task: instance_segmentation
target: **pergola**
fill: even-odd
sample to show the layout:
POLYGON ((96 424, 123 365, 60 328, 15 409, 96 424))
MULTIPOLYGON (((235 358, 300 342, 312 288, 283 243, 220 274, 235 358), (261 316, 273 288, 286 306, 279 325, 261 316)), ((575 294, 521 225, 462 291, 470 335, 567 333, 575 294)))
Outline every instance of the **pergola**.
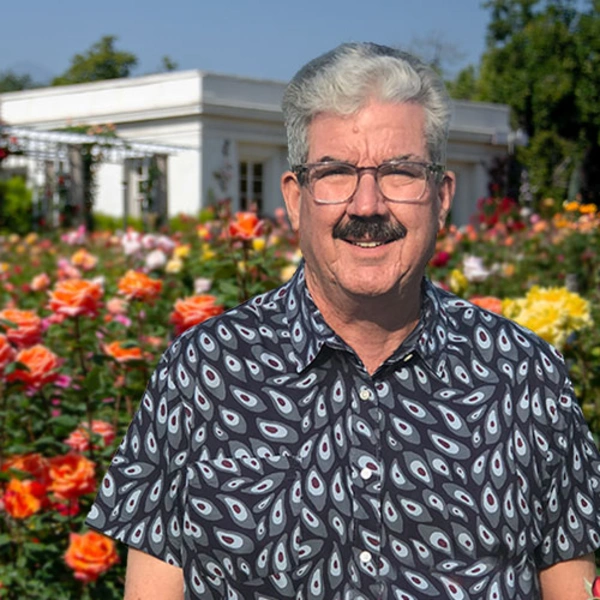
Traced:
MULTIPOLYGON (((20 155, 34 163, 34 172, 40 174, 43 182, 43 193, 34 185, 34 205, 38 207, 38 215, 43 215, 49 223, 58 224, 61 207, 66 203, 68 209, 72 210, 71 220, 87 226, 91 226, 93 198, 90 163, 106 162, 131 166, 143 165, 152 166, 153 179, 145 207, 146 217, 156 220, 167 216, 167 157, 180 151, 187 151, 191 148, 126 140, 106 135, 92 135, 62 131, 46 131, 0 124, 0 150, 4 144, 10 155, 20 155), (69 185, 63 184, 66 173, 69 185)), ((125 225, 129 216, 129 194, 127 177, 122 177, 123 220, 125 225)))

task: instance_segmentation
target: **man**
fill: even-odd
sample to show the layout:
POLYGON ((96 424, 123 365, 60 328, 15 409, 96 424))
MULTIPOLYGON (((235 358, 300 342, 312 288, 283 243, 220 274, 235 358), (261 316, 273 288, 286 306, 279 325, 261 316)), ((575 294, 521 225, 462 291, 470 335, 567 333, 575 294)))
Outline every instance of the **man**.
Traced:
POLYGON ((288 85, 283 103, 292 169, 282 176, 282 189, 292 226, 299 231, 304 263, 289 283, 184 333, 165 354, 107 476, 87 523, 130 545, 125 599, 393 599, 452 598, 573 600, 586 598, 584 582, 594 579, 593 551, 600 545, 599 502, 599 456, 583 420, 560 356, 530 332, 433 287, 423 276, 438 233, 450 209, 456 178, 444 168, 450 104, 438 76, 414 57, 381 45, 345 44, 307 64, 288 85))

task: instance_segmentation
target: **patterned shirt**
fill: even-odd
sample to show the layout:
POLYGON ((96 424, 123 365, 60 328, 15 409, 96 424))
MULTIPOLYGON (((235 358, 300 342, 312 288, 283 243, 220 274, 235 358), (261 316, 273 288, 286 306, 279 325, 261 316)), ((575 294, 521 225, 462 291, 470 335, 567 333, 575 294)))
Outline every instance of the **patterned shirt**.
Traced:
POLYGON ((189 330, 171 344, 152 377, 138 410, 104 480, 87 522, 92 527, 184 570, 185 599, 400 599, 539 599, 538 569, 594 551, 600 544, 600 456, 580 411, 560 355, 529 331, 441 290, 424 279, 420 324, 372 376, 352 349, 329 328, 309 296, 302 266, 289 283, 189 330))

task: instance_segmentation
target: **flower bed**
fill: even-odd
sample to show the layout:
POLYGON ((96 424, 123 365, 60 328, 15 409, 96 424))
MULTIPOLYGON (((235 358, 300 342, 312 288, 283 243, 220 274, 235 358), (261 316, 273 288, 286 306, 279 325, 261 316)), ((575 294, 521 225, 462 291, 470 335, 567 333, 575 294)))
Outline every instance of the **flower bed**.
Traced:
MULTIPOLYGON (((103 536, 87 530, 82 524, 100 479, 137 406, 150 373, 164 349, 182 331, 288 279, 300 260, 295 238, 281 214, 271 223, 246 212, 231 216, 223 206, 199 223, 188 221, 182 231, 169 235, 73 231, 56 240, 32 234, 25 237, 7 236, 0 240, 0 598, 122 598, 125 550, 103 536)), ((495 312, 501 312, 531 328, 560 348, 567 360, 586 415, 595 433, 600 430, 600 335, 592 323, 600 321, 600 221, 592 207, 570 204, 559 215, 522 218, 518 211, 508 211, 504 202, 499 218, 481 222, 480 227, 450 228, 441 234, 429 274, 439 284, 495 312)))

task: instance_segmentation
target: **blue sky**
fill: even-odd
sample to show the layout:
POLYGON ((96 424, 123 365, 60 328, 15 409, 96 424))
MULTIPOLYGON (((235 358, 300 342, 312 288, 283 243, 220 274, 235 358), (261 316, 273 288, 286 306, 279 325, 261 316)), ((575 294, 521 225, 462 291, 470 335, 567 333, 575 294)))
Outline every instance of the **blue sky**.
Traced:
POLYGON ((167 55, 177 63, 179 69, 199 69, 259 78, 287 80, 308 60, 344 41, 371 41, 420 51, 425 56, 432 46, 427 40, 437 40, 442 48, 458 51, 459 55, 445 65, 449 74, 470 63, 477 63, 483 51, 489 14, 482 6, 482 0, 332 0, 306 0, 295 3, 277 0, 97 0, 91 2, 83 0, 7 0, 0 11, 3 26, 0 38, 0 72, 9 69, 32 74, 36 80, 47 79, 66 70, 73 55, 86 50, 104 35, 118 36, 117 48, 131 52, 139 57, 139 64, 133 75, 159 71, 162 56, 167 55))

